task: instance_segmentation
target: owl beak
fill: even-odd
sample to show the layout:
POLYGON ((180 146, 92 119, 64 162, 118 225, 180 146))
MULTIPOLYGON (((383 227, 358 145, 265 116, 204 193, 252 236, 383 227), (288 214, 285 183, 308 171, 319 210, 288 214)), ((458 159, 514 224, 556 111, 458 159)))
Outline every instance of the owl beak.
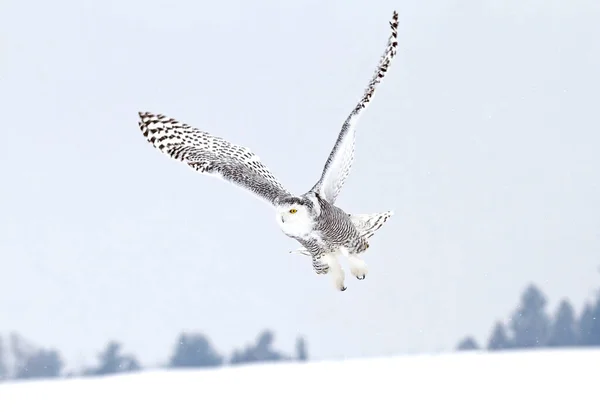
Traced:
POLYGON ((282 223, 285 223, 285 220, 283 215, 279 218, 281 218, 282 223))

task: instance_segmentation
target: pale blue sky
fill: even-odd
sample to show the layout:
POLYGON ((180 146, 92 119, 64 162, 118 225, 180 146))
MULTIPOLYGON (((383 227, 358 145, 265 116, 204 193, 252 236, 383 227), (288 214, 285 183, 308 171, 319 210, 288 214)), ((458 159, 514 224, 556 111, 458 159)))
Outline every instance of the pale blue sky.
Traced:
POLYGON ((600 283, 600 182, 598 113, 600 90, 600 6, 597 1, 327 1, 89 1, 59 0, 54 2, 5 0, 0 7, 0 105, 4 150, 0 152, 0 250, 0 334, 16 330, 37 344, 59 348, 72 369, 92 362, 109 339, 118 339, 146 365, 166 361, 177 334, 183 330, 206 332, 224 353, 247 342, 266 326, 276 331, 277 347, 289 352, 298 333, 308 337, 310 355, 317 359, 451 350, 466 333, 486 340, 494 321, 512 311, 523 288, 533 281, 547 293, 552 311, 561 297, 569 296, 578 310, 600 283), (243 191, 170 160, 147 144, 136 126, 138 110, 163 113, 253 149, 291 191, 304 192, 316 181, 345 117, 360 96, 385 45, 392 10, 400 14, 398 55, 358 127, 356 161, 338 203, 354 214, 394 209, 397 213, 373 239, 366 258, 372 272, 363 283, 349 277, 346 293, 335 292, 329 279, 314 275, 308 259, 286 253, 297 245, 278 231, 271 208, 243 191))

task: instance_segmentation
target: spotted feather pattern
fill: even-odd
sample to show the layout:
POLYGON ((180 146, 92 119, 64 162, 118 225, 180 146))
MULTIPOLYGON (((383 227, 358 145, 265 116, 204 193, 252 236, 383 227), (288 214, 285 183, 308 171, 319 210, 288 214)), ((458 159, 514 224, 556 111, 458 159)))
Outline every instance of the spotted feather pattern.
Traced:
POLYGON ((334 203, 339 193, 349 174, 354 158, 356 124, 360 116, 368 106, 371 101, 377 86, 386 74, 397 51, 398 42, 397 41, 398 13, 394 11, 390 24, 391 32, 384 52, 380 59, 374 74, 359 102, 350 114, 343 125, 335 144, 326 162, 320 179, 310 191, 319 192, 321 196, 331 203, 334 203))
POLYGON ((157 149, 171 158, 185 163, 198 172, 221 178, 247 190, 273 205, 276 198, 282 196, 288 196, 289 193, 260 160, 258 156, 246 147, 239 146, 161 114, 155 114, 148 112, 139 112, 139 127, 146 139, 157 149))

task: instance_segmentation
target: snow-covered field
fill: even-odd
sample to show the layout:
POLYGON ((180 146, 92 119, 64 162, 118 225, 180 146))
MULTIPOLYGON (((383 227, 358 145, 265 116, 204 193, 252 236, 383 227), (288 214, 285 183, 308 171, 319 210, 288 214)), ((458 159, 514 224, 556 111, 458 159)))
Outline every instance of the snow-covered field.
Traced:
POLYGON ((0 383, 0 412, 19 412, 58 411, 62 412, 121 411, 195 411, 268 411, 362 411, 367 412, 390 411, 456 411, 503 412, 599 411, 600 350, 576 350, 491 353, 468 352, 426 356, 416 356, 293 364, 254 365, 207 370, 173 371, 156 370, 127 375, 113 375, 108 377, 0 383))

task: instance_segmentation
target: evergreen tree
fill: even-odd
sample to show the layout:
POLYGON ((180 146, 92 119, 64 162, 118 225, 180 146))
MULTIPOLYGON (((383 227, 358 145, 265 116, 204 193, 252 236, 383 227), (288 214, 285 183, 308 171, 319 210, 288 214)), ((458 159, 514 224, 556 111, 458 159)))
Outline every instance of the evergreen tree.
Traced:
POLYGON ((307 345, 305 340, 303 337, 299 337, 296 341, 296 359, 299 361, 307 361, 308 357, 307 350, 307 345))
POLYGON ((262 333, 258 338, 256 345, 254 349, 254 353, 256 360, 261 361, 276 361, 280 360, 284 357, 272 349, 272 347, 274 340, 274 333, 268 330, 262 333))
POLYGON ((555 347, 561 347, 576 346, 579 340, 575 316, 574 309, 568 300, 562 300, 555 315, 548 340, 548 346, 555 347))
POLYGON ((495 351, 510 349, 513 345, 510 338, 509 338, 504 325, 502 322, 498 321, 495 325, 487 345, 487 349, 495 351))
POLYGON ((170 360, 170 367, 176 368, 187 367, 216 367, 222 365, 223 361, 223 357, 214 349, 210 341, 204 336, 200 334, 188 334, 182 333, 177 341, 174 352, 170 360))
POLYGON ((592 336, 591 332, 594 321, 594 315, 595 307, 587 303, 586 303, 580 317, 579 322, 579 345, 584 346, 590 345, 592 340, 592 336))
POLYGON ((142 369, 139 363, 132 355, 121 355, 121 344, 114 341, 112 341, 107 344, 106 350, 99 354, 99 366, 95 369, 88 370, 85 374, 92 375, 105 375, 135 371, 142 369))
POLYGON ((588 344, 595 346, 600 346, 600 293, 598 293, 596 302, 594 307, 593 307, 591 320, 590 324, 588 344))
POLYGON ((56 350, 51 350, 39 349, 27 341, 17 334, 12 334, 10 338, 12 355, 14 362, 14 379, 50 378, 60 376, 62 369, 64 365, 60 355, 56 350))
POLYGON ((545 346, 547 343, 550 326, 550 321, 548 316, 545 312, 546 299, 540 290, 535 285, 530 285, 526 289, 521 298, 520 305, 513 314, 510 324, 514 338, 514 347, 519 348, 529 348, 545 346))
POLYGON ((274 340, 274 336, 273 332, 266 330, 261 333, 258 337, 255 345, 247 346, 244 351, 235 350, 230 360, 231 364, 249 363, 256 362, 271 362, 285 360, 289 360, 289 358, 271 348, 274 340))
POLYGON ((46 378, 52 378, 59 377, 64 364, 59 354, 56 350, 47 350, 41 349, 32 354, 27 356, 24 363, 21 368, 16 371, 15 378, 18 379, 46 378))
POLYGON ((458 345, 457 346, 457 351, 478 350, 479 346, 474 338, 469 336, 460 341, 458 345))

